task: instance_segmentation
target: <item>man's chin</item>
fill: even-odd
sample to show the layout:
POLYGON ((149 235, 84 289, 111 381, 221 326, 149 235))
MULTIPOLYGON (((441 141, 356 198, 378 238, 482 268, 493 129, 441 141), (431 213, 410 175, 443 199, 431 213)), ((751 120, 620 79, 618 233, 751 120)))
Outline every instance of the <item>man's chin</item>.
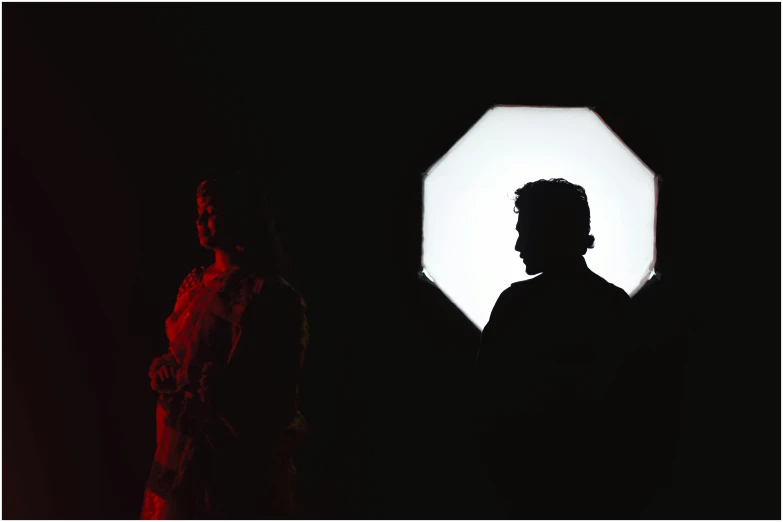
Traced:
POLYGON ((542 272, 541 268, 532 263, 528 264, 529 263, 525 263, 525 271, 527 275, 532 275, 530 276, 536 275, 542 272))

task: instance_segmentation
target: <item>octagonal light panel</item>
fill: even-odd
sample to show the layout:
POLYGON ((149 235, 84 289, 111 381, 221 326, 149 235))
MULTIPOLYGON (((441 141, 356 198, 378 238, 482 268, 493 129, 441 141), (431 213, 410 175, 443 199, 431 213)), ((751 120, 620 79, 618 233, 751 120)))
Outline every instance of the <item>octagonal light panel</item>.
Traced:
POLYGON ((498 297, 512 282, 529 279, 523 262, 515 251, 517 215, 514 211, 514 191, 527 183, 541 179, 562 178, 585 188, 591 212, 591 232, 595 237, 595 247, 587 252, 585 260, 592 271, 632 295, 652 276, 655 258, 655 232, 656 176, 622 142, 594 112, 585 108, 493 107, 479 120, 426 175, 424 184, 423 265, 426 275, 482 330, 498 297))

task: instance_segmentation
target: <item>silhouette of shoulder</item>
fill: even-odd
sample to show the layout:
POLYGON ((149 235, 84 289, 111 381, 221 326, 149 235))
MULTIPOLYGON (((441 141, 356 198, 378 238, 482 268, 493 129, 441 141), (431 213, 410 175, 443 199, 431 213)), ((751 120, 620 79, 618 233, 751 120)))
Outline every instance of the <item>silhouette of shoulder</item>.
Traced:
POLYGON ((629 305, 631 299, 627 292, 621 288, 607 281, 602 277, 592 272, 590 272, 596 284, 601 287, 608 295, 622 302, 627 302, 629 305))
POLYGON ((532 288, 539 284, 540 276, 526 280, 520 281, 515 282, 511 284, 507 291, 524 291, 532 288))
POLYGON ((610 302, 622 307, 630 304, 631 298, 624 290, 591 271, 588 271, 578 277, 565 280, 547 277, 543 274, 530 279, 513 283, 501 293, 496 302, 495 309, 500 310, 512 306, 524 305, 525 301, 531 303, 535 302, 542 303, 555 298, 554 293, 563 292, 583 295, 585 297, 592 297, 603 302, 610 302))
POLYGON ((506 294, 509 296, 515 296, 524 295, 528 293, 540 291, 542 287, 541 283, 542 279, 540 275, 529 279, 512 283, 501 295, 506 294))
POLYGON ((495 308, 501 308, 509 304, 513 301, 517 301, 536 294, 540 291, 540 276, 527 280, 514 282, 500 294, 497 300, 495 308))

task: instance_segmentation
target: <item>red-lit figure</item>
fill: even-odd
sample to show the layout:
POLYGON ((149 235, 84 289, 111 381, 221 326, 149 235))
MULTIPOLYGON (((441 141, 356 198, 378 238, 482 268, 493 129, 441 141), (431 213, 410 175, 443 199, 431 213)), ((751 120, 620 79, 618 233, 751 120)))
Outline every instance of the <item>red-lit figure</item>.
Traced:
POLYGON ((157 448, 145 495, 141 519, 246 519, 291 517, 295 512, 291 483, 296 473, 292 456, 303 437, 307 426, 298 409, 298 379, 309 337, 304 300, 282 276, 281 250, 267 208, 258 192, 250 189, 241 175, 203 181, 197 189, 197 228, 200 245, 215 252, 214 265, 193 269, 180 286, 173 312, 165 322, 170 351, 152 362, 149 373, 152 389, 160 394, 157 409, 157 448))

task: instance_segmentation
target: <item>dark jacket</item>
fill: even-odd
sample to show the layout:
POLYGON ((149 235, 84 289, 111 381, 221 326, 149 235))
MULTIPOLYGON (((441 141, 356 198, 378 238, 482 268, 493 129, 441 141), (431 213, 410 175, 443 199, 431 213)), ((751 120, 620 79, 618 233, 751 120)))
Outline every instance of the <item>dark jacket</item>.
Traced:
POLYGON ((629 442, 622 428, 624 394, 620 378, 629 341, 629 295, 592 272, 581 257, 566 268, 547 272, 530 280, 513 284, 501 294, 483 331, 476 371, 476 404, 483 466, 501 516, 528 518, 613 518, 620 515, 617 495, 623 486, 623 446, 629 442))

